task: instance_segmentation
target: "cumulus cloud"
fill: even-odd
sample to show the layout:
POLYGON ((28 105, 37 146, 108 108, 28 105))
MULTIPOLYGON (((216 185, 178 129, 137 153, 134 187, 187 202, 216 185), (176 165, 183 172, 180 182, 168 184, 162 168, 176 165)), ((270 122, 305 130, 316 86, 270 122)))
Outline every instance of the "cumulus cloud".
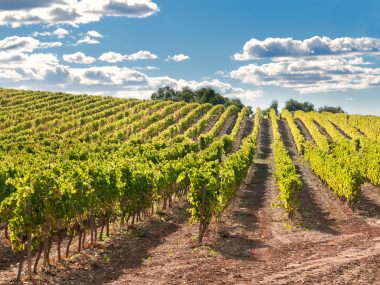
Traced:
POLYGON ((43 37, 47 36, 51 36, 52 34, 52 33, 47 31, 41 32, 36 32, 38 31, 34 32, 31 34, 33 37, 43 36, 43 37))
POLYGON ((296 40, 292 38, 268 38, 264 40, 252 39, 246 42, 241 53, 235 53, 232 59, 242 61, 263 58, 288 57, 302 57, 328 55, 338 55, 354 53, 369 53, 380 52, 380 39, 368 38, 369 37, 355 38, 344 37, 333 39, 326 37, 315 36, 308 39, 302 40, 296 40))
POLYGON ((131 55, 124 55, 120 53, 112 52, 107 52, 100 55, 99 60, 111 63, 115 63, 125 61, 149 60, 154 60, 158 58, 158 56, 154 54, 149 51, 138 51, 138 52, 130 54, 131 55))
POLYGON ((86 34, 83 38, 77 41, 77 45, 84 44, 90 44, 88 45, 98 44, 100 43, 99 40, 93 38, 87 35, 86 34))
POLYGON ((326 37, 315 36, 304 40, 295 40, 291 38, 268 38, 264 40, 251 39, 244 45, 242 53, 237 53, 232 57, 236 60, 270 59, 268 62, 262 64, 254 63, 242 66, 230 72, 229 76, 242 82, 259 86, 278 86, 293 89, 303 94, 336 91, 343 91, 357 89, 365 89, 376 86, 380 86, 380 68, 376 67, 373 62, 363 59, 380 54, 380 39, 368 38, 354 38, 344 37, 333 39, 326 37))
POLYGON ((39 47, 42 48, 47 48, 58 47, 62 46, 62 43, 60 42, 41 42, 39 47))
POLYGON ((0 9, 3 10, 11 10, 28 9, 46 7, 52 4, 61 4, 64 2, 61 0, 52 0, 48 1, 44 0, 35 0, 31 1, 21 0, 2 0, 0 3, 0 9))
POLYGON ((16 50, 20 52, 31 52, 40 47, 40 41, 30 37, 11 36, 6 38, 2 40, 0 40, 0 50, 3 51, 14 51, 16 50))
POLYGON ((48 48, 60 46, 63 44, 59 42, 40 42, 40 41, 36 39, 31 37, 27 37, 11 36, 12 37, 7 37, 2 40, 0 40, 0 51, 16 52, 32 52, 37 49, 44 48, 48 48))
POLYGON ((111 52, 107 52, 100 55, 99 60, 111 63, 115 63, 123 61, 125 58, 125 56, 120 53, 111 52))
POLYGON ((98 32, 94 30, 90 31, 88 31, 87 34, 89 37, 100 38, 101 38, 104 36, 98 32))
POLYGON ((94 30, 90 30, 92 31, 89 31, 84 35, 83 36, 80 40, 78 40, 76 44, 78 45, 83 44, 91 44, 89 45, 95 44, 99 44, 100 42, 98 39, 102 38, 104 36, 98 32, 94 30))
POLYGON ((143 18, 153 15, 159 11, 158 5, 150 0, 99 0, 95 1, 91 0, 54 0, 50 1, 42 0, 2 0, 0 3, 0 25, 9 25, 13 27, 18 27, 23 25, 38 24, 68 24, 76 26, 82 24, 99 21, 103 17, 107 16, 120 17, 143 18))
POLYGON ((350 89, 365 89, 374 86, 380 86, 380 68, 370 67, 361 59, 334 56, 332 57, 297 58, 297 59, 279 61, 263 64, 251 64, 244 66, 232 71, 230 74, 232 78, 241 80, 242 82, 261 86, 269 85, 278 86, 295 89, 301 93, 311 93, 335 91, 344 91, 350 89))
POLYGON ((68 34, 69 36, 69 31, 63 28, 58 28, 52 33, 58 37, 58 39, 61 39, 67 36, 68 34))
POLYGON ((52 78, 59 74, 62 80, 60 81, 64 81, 63 77, 61 77, 64 73, 68 77, 68 72, 65 67, 59 65, 59 61, 56 56, 50 53, 44 54, 39 53, 31 54, 21 54, 23 53, 12 54, 0 52, 0 81, 5 79, 7 83, 10 81, 18 82, 22 81, 39 80, 37 81, 46 80, 49 76, 52 78))
POLYGON ((44 37, 51 36, 55 36, 59 39, 63 39, 64 38, 68 35, 69 35, 69 31, 63 28, 57 28, 57 29, 51 32, 47 31, 41 32, 37 32, 37 31, 32 33, 33 38, 34 37, 38 37, 40 36, 44 37))
POLYGON ((143 60, 154 60, 158 58, 158 56, 154 54, 149 51, 139 51, 137 52, 126 56, 126 60, 132 61, 143 60))
POLYGON ((67 62, 81 64, 91 64, 96 61, 96 59, 92 57, 88 56, 81 52, 75 52, 77 53, 69 54, 65 54, 63 55, 63 59, 67 62))
POLYGON ((166 61, 170 61, 181 62, 187 60, 191 59, 190 58, 190 57, 181 53, 182 54, 177 54, 172 56, 168 56, 166 60, 166 61))
POLYGON ((147 82, 147 78, 144 74, 126 67, 106 66, 101 67, 79 68, 72 68, 72 75, 75 80, 81 84, 86 85, 101 85, 105 86, 112 85, 110 86, 131 85, 139 85, 143 84, 147 82))

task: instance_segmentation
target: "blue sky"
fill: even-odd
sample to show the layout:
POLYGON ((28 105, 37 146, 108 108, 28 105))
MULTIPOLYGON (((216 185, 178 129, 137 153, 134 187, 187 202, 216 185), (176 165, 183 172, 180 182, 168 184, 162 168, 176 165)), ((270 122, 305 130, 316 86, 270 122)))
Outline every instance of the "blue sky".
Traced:
POLYGON ((342 106, 347 112, 380 115, 380 16, 380 1, 370 1, 310 0, 306 1, 198 0, 96 0, 48 0, 1 0, 0 5, 0 86, 109 95, 113 96, 147 98, 157 88, 167 85, 177 89, 188 86, 194 89, 207 86, 213 87, 226 96, 236 96, 251 106, 265 107, 276 98, 281 103, 290 98, 313 102, 316 106, 327 105, 342 106))

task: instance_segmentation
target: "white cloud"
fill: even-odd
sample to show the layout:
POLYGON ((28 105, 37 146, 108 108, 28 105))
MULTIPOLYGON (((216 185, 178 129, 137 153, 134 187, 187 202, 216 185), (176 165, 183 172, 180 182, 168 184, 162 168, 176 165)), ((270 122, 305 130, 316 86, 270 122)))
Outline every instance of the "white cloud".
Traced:
POLYGON ((158 70, 161 68, 154 66, 146 66, 144 67, 134 67, 131 69, 138 70, 158 70))
POLYGON ((271 62, 262 64, 254 63, 240 67, 230 72, 230 76, 245 83, 261 86, 278 86, 293 89, 303 94, 311 93, 365 89, 376 86, 380 86, 380 70, 372 62, 363 60, 363 56, 377 56, 380 52, 380 39, 370 38, 355 38, 343 37, 334 39, 316 36, 301 41, 290 38, 268 38, 264 40, 251 39, 244 45, 242 53, 237 53, 232 57, 236 60, 250 60, 268 58, 271 62))
POLYGON ((55 47, 63 45, 59 42, 41 42, 38 40, 31 37, 27 37, 12 36, 2 39, 4 40, 0 40, 0 51, 4 51, 13 52, 15 51, 20 52, 32 52, 37 49, 55 47))
POLYGON ((98 40, 94 39, 87 35, 86 34, 83 38, 77 41, 77 45, 82 44, 91 44, 89 45, 95 44, 99 44, 100 42, 98 40))
POLYGON ((47 48, 58 47, 62 46, 62 43, 60 42, 41 42, 40 44, 40 48, 47 48))
POLYGON ((158 58, 158 56, 154 54, 149 51, 138 51, 138 52, 128 55, 126 55, 126 60, 132 61, 143 60, 154 60, 158 58))
POLYGON ((234 54, 233 59, 242 61, 263 58, 286 57, 301 57, 327 55, 339 55, 353 53, 367 53, 380 52, 380 39, 369 38, 365 37, 359 38, 354 38, 344 37, 333 39, 326 37, 313 36, 315 37, 303 40, 295 40, 292 38, 269 38, 262 40, 252 39, 245 43, 242 53, 238 53, 234 54))
POLYGON ((0 3, 0 25, 9 25, 13 27, 18 27, 24 25, 37 24, 41 23, 46 24, 65 24, 76 25, 99 21, 103 17, 107 16, 120 17, 143 18, 153 15, 159 11, 158 5, 150 0, 80 0, 54 0, 50 1, 42 0, 2 0, 0 3))
POLYGON ((88 31, 80 40, 78 40, 76 44, 78 45, 83 44, 87 44, 91 45, 95 44, 99 44, 100 42, 98 39, 102 38, 104 36, 98 32, 94 30, 90 30, 92 31, 88 31))
POLYGON ((52 33, 58 37, 58 39, 61 39, 67 36, 68 34, 69 36, 69 31, 63 28, 58 28, 52 33))
POLYGON ((111 63, 115 63, 123 61, 125 58, 125 56, 120 53, 111 52, 107 52, 100 55, 99 60, 111 63))
POLYGON ((63 55, 63 59, 67 62, 81 64, 91 64, 96 61, 96 59, 92 57, 88 56, 81 52, 75 52, 77 53, 69 54, 65 54, 63 55))
POLYGON ((120 53, 113 52, 109 52, 101 54, 99 58, 99 60, 111 63, 115 63, 120 62, 127 60, 129 61, 146 60, 154 60, 158 58, 158 56, 154 54, 149 51, 138 51, 138 52, 128 55, 124 55, 120 53))
POLYGON ((228 78, 229 76, 230 78, 229 72, 223 70, 219 70, 215 72, 215 75, 222 77, 228 78))
POLYGON ((347 57, 332 56, 328 57, 322 57, 302 58, 286 59, 260 65, 256 64, 251 64, 244 66, 232 71, 230 75, 233 79, 238 79, 245 83, 253 84, 259 86, 271 85, 294 89, 301 93, 311 93, 335 91, 343 91, 351 89, 365 89, 374 86, 380 86, 380 68, 369 67, 362 59, 354 57, 347 57))
POLYGON ((353 101, 354 98, 352 97, 347 97, 343 99, 346 101, 353 101))
POLYGON ((56 56, 50 53, 46 54, 37 53, 33 54, 13 53, 14 54, 0 52, 0 83, 5 79, 7 84, 10 81, 17 82, 35 80, 42 81, 49 78, 52 83, 59 77, 59 82, 64 82, 68 74, 68 70, 63 66, 59 66, 59 61, 56 56))
POLYGON ((127 84, 132 85, 139 85, 143 84, 147 82, 147 78, 144 74, 134 70, 125 67, 107 66, 100 67, 80 68, 75 68, 71 69, 73 78, 80 84, 87 85, 119 86, 127 84))
POLYGON ((87 34, 88 36, 97 38, 101 38, 104 36, 98 32, 94 30, 90 31, 88 31, 87 34))
POLYGON ((158 70, 161 69, 155 66, 146 66, 145 68, 148 70, 158 70))
POLYGON ((40 41, 30 37, 11 36, 6 38, 2 40, 0 40, 0 50, 3 51, 14 51, 16 50, 20 52, 31 52, 40 47, 40 41))
POLYGON ((181 62, 187 60, 191 59, 190 58, 190 57, 181 53, 182 54, 177 54, 172 56, 168 56, 166 60, 166 61, 170 61, 181 62))
POLYGON ((53 34, 50 32, 47 31, 43 32, 33 32, 32 35, 33 37, 44 36, 42 37, 46 36, 50 36, 53 34))

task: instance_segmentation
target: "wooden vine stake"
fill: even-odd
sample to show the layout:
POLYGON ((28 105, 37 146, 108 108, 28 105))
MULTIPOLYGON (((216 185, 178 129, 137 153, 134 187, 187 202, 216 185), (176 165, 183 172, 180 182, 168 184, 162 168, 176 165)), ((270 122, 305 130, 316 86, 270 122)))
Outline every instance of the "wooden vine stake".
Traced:
MULTIPOLYGON (((27 243, 27 266, 29 282, 32 282, 32 262, 31 258, 32 244, 32 236, 31 231, 28 232, 27 243)), ((26 202, 27 204, 27 212, 30 217, 32 214, 32 208, 30 198, 28 198, 26 202)))
POLYGON ((203 240, 204 234, 206 230, 207 222, 206 224, 205 211, 205 203, 206 189, 203 184, 200 191, 202 191, 201 196, 201 213, 199 227, 198 244, 201 244, 203 240))

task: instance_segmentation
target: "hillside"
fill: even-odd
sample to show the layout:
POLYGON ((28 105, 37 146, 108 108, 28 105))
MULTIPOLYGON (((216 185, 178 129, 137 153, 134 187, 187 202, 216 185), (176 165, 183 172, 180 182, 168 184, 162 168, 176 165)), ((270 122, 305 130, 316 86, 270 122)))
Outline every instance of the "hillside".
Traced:
POLYGON ((253 114, 245 107, 240 111, 234 106, 229 106, 154 100, 123 99, 107 97, 5 89, 0 89, 0 229, 3 233, 0 239, 0 284, 16 283, 16 279, 25 280, 30 276, 39 284, 328 284, 378 284, 380 277, 380 117, 325 113, 283 112, 277 116, 273 109, 268 118, 262 117, 260 108, 253 114))

